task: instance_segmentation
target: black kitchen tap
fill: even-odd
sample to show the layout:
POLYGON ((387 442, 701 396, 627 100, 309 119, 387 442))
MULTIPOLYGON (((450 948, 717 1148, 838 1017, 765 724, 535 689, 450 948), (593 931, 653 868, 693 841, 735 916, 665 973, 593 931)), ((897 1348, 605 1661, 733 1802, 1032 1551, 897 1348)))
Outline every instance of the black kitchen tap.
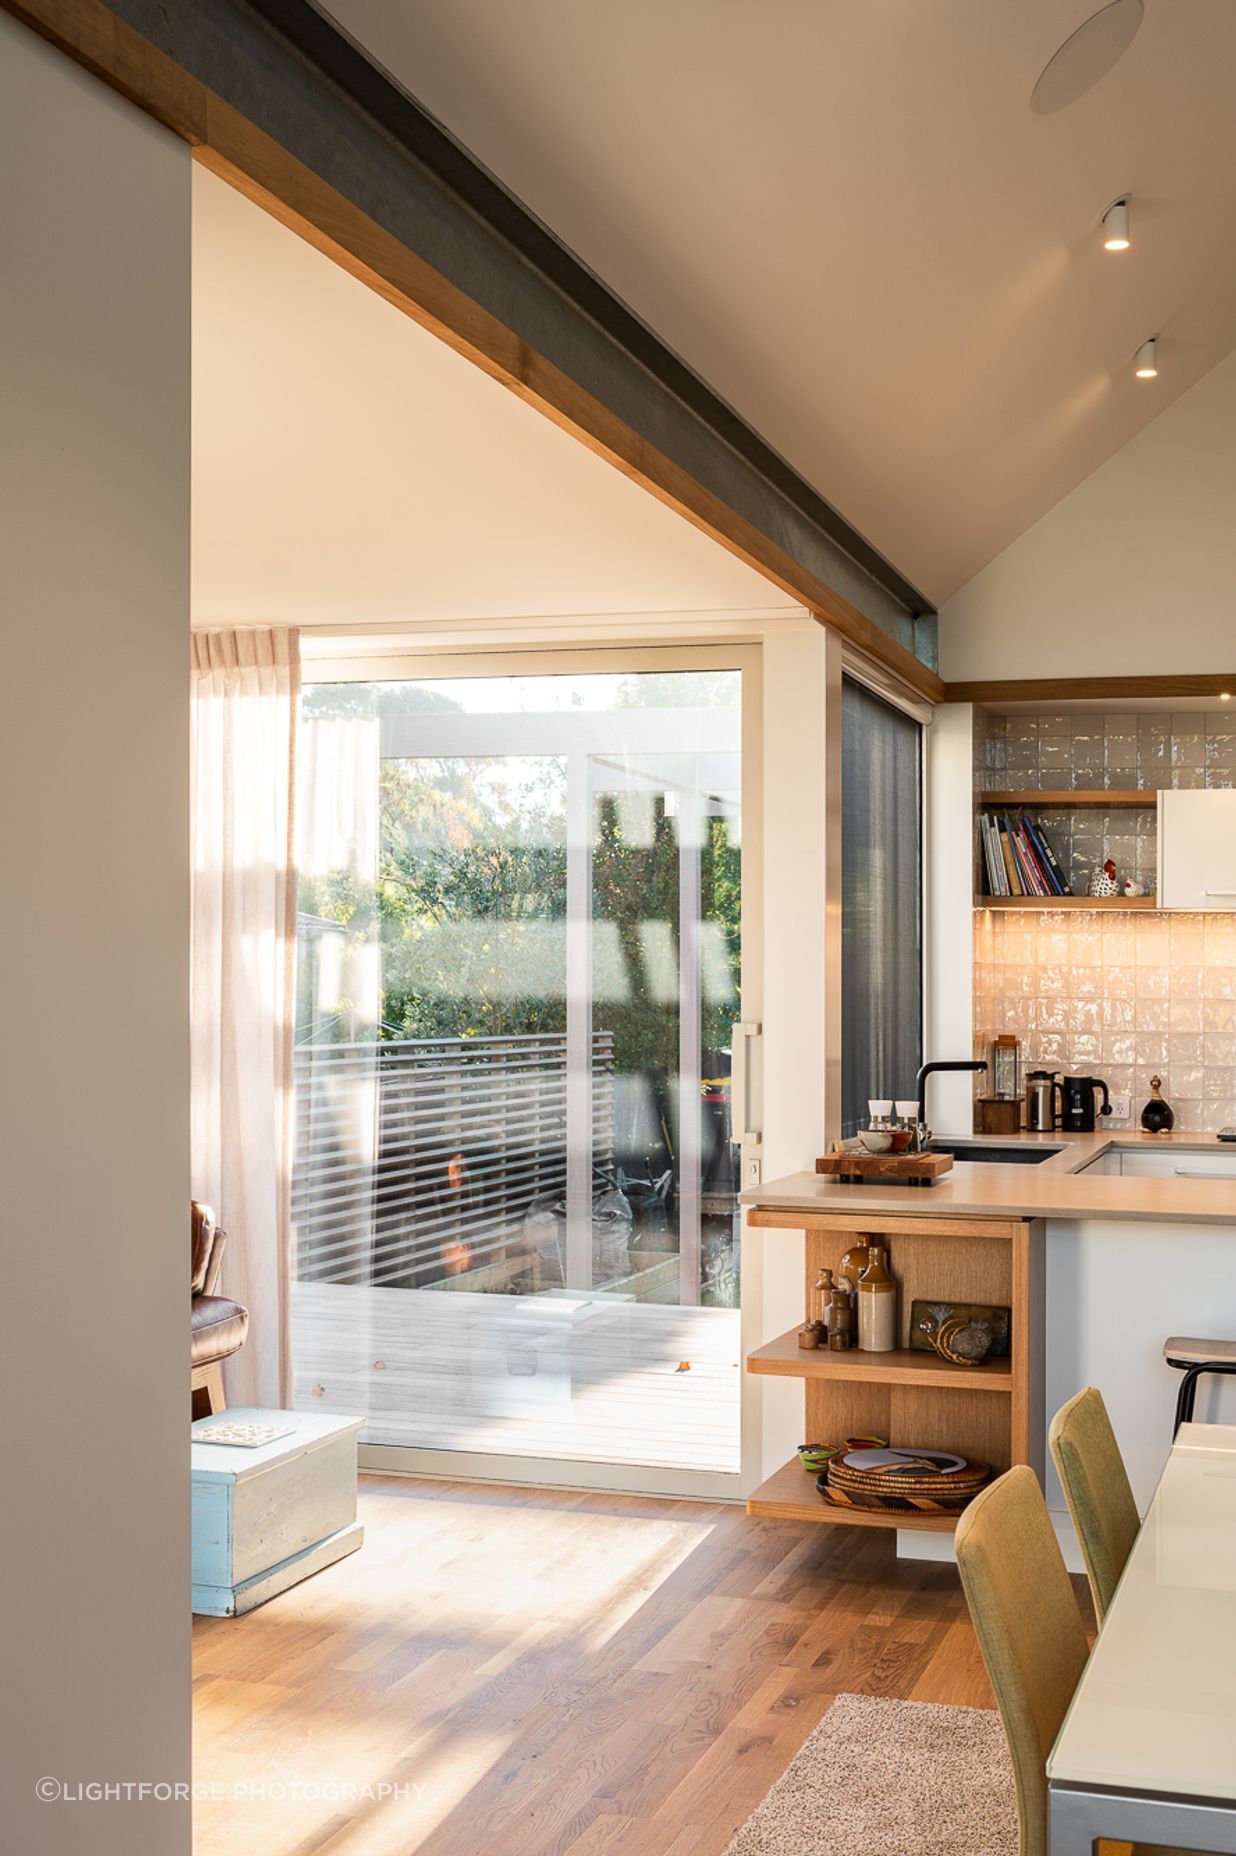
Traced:
POLYGON ((925 1142, 929 1134, 925 1112, 925 1089, 928 1076, 936 1072, 986 1072, 989 1066, 985 1060, 937 1061, 923 1064, 917 1072, 916 1089, 920 1135, 920 1143, 925 1142))

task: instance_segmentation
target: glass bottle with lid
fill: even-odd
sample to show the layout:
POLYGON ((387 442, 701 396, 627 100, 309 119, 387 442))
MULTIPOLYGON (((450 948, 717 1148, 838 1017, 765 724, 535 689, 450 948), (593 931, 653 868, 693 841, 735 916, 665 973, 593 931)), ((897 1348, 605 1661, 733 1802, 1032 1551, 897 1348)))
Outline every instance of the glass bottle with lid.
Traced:
POLYGON ((1021 1094, 1020 1061, 1020 1041, 1013 1033, 999 1034, 993 1042, 991 1056, 991 1074, 992 1094, 1000 1099, 1011 1100, 1019 1098, 1021 1094))
POLYGON ((826 1340, 833 1293, 833 1273, 831 1269, 821 1267, 809 1298, 809 1320, 822 1328, 821 1345, 826 1344, 826 1340))

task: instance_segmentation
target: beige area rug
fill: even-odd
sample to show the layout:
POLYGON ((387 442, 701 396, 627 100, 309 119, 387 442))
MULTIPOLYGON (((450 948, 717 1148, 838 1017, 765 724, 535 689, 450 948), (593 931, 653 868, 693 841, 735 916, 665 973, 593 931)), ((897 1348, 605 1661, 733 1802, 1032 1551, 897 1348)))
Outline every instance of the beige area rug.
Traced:
POLYGON ((1018 1841, 1013 1777, 1000 1720, 996 1712, 845 1694, 839 1696, 786 1770, 729 1845, 726 1856, 1016 1856, 1018 1841))

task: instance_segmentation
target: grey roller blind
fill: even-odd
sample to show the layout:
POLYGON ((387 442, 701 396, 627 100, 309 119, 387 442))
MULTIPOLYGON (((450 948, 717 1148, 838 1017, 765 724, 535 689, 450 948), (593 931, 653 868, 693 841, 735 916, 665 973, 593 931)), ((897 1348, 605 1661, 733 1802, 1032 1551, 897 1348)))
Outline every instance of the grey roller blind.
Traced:
POLYGON ((842 1132, 851 1136, 865 1116, 869 1097, 910 1097, 921 1058, 922 994, 922 855, 921 826, 922 732, 920 724, 852 679, 844 679, 842 705, 842 1132))

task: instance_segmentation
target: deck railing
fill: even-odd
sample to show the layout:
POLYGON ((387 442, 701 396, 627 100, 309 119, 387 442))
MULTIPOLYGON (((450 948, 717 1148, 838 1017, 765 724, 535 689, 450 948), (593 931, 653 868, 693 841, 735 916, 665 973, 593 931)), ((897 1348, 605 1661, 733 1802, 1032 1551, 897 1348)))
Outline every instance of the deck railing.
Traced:
MULTIPOLYGON (((523 1221, 534 1199, 565 1196, 567 1182, 567 1042, 565 1032, 504 1037, 420 1039, 298 1047, 295 1056, 296 1128, 292 1199, 299 1279, 426 1289, 467 1275, 469 1287, 502 1289, 529 1264, 523 1221)), ((611 1160, 613 1143, 613 1034, 602 1030, 592 1034, 593 1163, 603 1168, 611 1160)))

